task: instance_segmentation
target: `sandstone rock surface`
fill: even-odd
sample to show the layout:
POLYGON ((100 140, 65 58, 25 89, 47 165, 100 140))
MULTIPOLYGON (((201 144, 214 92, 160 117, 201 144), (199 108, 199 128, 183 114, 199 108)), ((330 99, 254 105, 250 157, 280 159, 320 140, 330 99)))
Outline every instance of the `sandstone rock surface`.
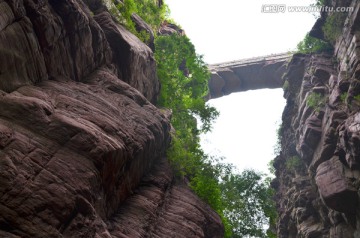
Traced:
POLYGON ((164 154, 170 141, 170 119, 154 106, 159 89, 154 58, 151 49, 130 33, 114 22, 101 1, 71 1, 0 0, 0 237, 171 237, 223 237, 223 228, 219 216, 191 192, 185 184, 175 180, 164 154))

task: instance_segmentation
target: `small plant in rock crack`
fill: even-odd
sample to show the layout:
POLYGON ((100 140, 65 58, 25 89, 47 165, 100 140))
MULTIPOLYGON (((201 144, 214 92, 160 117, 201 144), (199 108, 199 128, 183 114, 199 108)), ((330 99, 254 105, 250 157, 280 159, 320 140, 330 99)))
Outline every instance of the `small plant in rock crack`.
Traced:
POLYGON ((354 95, 354 99, 358 102, 360 102, 360 94, 355 96, 354 95))
POLYGON ((304 38, 303 40, 298 43, 297 48, 297 52, 306 54, 313 53, 317 53, 330 51, 332 50, 332 46, 328 43, 324 41, 310 36, 308 32, 304 38))
POLYGON ((326 40, 333 44, 335 44, 336 41, 339 36, 341 35, 346 17, 347 17, 347 13, 345 12, 335 12, 333 13, 327 17, 324 25, 322 29, 323 29, 324 35, 326 40))
POLYGON ((286 80, 283 85, 283 90, 287 90, 289 87, 289 82, 286 80))
POLYGON ((348 94, 349 93, 345 92, 341 94, 340 97, 342 103, 346 104, 346 99, 348 95, 348 94))
POLYGON ((322 94, 313 92, 307 97, 306 101, 307 105, 312 108, 317 112, 319 112, 321 108, 325 105, 325 98, 322 94))
POLYGON ((297 156, 293 156, 289 158, 288 158, 285 163, 287 169, 293 171, 298 169, 302 166, 302 162, 300 158, 297 156))

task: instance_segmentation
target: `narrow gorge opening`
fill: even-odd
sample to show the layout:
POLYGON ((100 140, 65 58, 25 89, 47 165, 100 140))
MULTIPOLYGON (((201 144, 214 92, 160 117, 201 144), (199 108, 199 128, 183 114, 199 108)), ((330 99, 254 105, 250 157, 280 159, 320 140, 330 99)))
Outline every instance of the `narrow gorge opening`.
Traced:
POLYGON ((220 115, 218 119, 214 122, 212 131, 202 135, 201 140, 202 147, 206 153, 219 157, 223 157, 226 162, 234 164, 240 170, 251 168, 258 170, 264 173, 268 173, 268 164, 275 156, 275 148, 277 141, 277 131, 281 123, 281 118, 282 112, 285 106, 285 100, 283 97, 283 89, 279 88, 277 89, 262 89, 236 93, 210 100, 208 103, 218 109, 220 115))
MULTIPOLYGON (((239 2, 235 0, 227 0, 221 3, 210 1, 182 1, 168 0, 167 3, 171 10, 171 15, 183 28, 196 47, 197 52, 204 55, 204 60, 209 63, 211 71, 219 71, 210 81, 210 90, 211 96, 210 105, 214 105, 220 112, 220 116, 213 125, 212 132, 201 136, 202 146, 210 155, 223 156, 231 163, 238 164, 240 168, 250 167, 267 172, 267 162, 274 158, 274 147, 277 136, 276 130, 281 122, 281 115, 286 102, 283 97, 282 82, 281 78, 285 67, 279 69, 279 65, 284 64, 291 58, 291 51, 295 49, 297 44, 312 27, 316 19, 312 14, 303 12, 293 13, 288 12, 280 13, 264 13, 262 9, 269 2, 265 1, 239 2), (273 68, 263 69, 262 60, 273 57, 268 63, 280 56, 284 60, 273 68), (266 112, 261 115, 256 114, 261 111, 272 111, 277 116, 272 116, 271 121, 266 119, 266 112), (247 126, 253 128, 250 134, 241 133, 247 126), (227 69, 237 64, 241 65, 231 73, 227 69), (248 58, 253 66, 246 67, 248 58), (243 147, 247 152, 242 155, 240 151, 243 147), (247 161, 254 159, 252 167, 247 161), (255 122, 259 125, 249 125, 251 121, 255 122), (234 120, 238 117, 246 121, 234 120), (278 88, 265 90, 261 88, 278 88), (242 108, 242 104, 246 104, 246 108, 242 108), (264 74, 259 77, 259 71, 264 74), (253 156, 249 155, 253 149, 253 156), (219 76, 225 79, 218 80, 219 76), (249 91, 256 89, 262 90, 249 91), (233 92, 246 91, 239 93, 233 92), (241 85, 237 81, 241 81, 241 85)), ((300 1, 293 0, 291 4, 304 6, 312 4, 314 0, 300 1)))

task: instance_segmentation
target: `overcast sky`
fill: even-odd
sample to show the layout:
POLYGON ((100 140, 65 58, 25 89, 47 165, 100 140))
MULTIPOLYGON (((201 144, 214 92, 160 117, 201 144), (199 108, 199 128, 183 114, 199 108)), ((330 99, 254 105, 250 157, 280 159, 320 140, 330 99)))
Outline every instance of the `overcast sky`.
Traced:
MULTIPOLYGON (((315 1, 311 0, 224 0, 220 1, 216 0, 165 0, 171 11, 171 17, 180 24, 195 46, 198 54, 204 55, 205 62, 210 64, 290 51, 295 49, 297 44, 311 28, 316 20, 313 14, 304 12, 294 13, 287 10, 283 13, 265 13, 261 11, 270 9, 267 4, 279 4, 289 6, 306 6, 315 1)), ((282 88, 273 90, 260 90, 237 93, 208 102, 220 111, 220 116, 215 123, 212 132, 202 136, 202 145, 206 153, 226 157, 228 162, 236 164, 239 169, 248 168, 253 168, 263 171, 267 171, 267 164, 273 157, 273 147, 276 141, 276 122, 281 120, 281 114, 285 105, 285 101, 282 96, 282 88)))

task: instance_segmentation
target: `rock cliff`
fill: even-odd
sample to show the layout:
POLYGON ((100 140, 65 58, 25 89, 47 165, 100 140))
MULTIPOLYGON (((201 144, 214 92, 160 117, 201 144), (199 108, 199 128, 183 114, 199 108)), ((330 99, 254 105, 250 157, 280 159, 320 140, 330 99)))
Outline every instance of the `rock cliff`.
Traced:
MULTIPOLYGON (((287 101, 282 117, 281 140, 282 150, 279 156, 275 159, 276 177, 272 184, 276 191, 276 198, 279 220, 276 229, 279 238, 306 237, 343 238, 360 237, 360 220, 359 199, 360 177, 360 89, 359 68, 360 56, 359 51, 360 33, 360 3, 356 1, 329 1, 334 6, 353 6, 353 11, 348 12, 341 34, 336 38, 334 54, 315 54, 309 55, 295 54, 288 64, 284 79, 284 95, 287 101)), ((324 36, 319 30, 331 13, 323 13, 311 33, 318 37, 324 36)))
POLYGON ((223 228, 219 216, 204 203, 181 181, 176 181, 165 157, 165 151, 169 143, 170 124, 168 116, 154 106, 160 88, 156 73, 156 67, 152 50, 124 28, 116 23, 100 0, 66 0, 62 1, 12 0, 0 0, 0 237, 205 237, 223 237, 223 228))

